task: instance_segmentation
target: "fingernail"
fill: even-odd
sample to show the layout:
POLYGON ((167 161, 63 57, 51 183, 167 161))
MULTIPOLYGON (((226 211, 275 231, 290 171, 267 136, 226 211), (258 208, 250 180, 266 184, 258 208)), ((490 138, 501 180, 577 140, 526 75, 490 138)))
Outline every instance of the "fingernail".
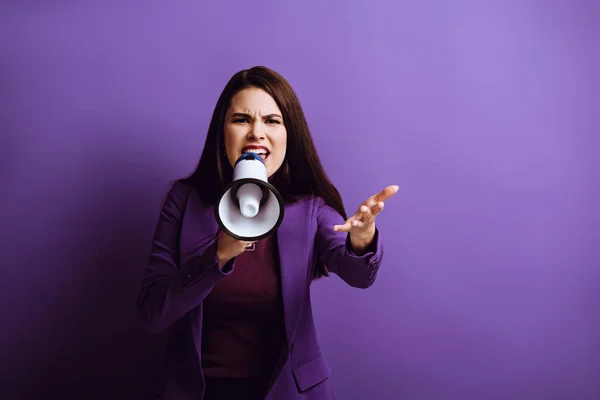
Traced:
POLYGON ((367 212, 367 207, 366 206, 362 206, 361 209, 362 212, 367 212))

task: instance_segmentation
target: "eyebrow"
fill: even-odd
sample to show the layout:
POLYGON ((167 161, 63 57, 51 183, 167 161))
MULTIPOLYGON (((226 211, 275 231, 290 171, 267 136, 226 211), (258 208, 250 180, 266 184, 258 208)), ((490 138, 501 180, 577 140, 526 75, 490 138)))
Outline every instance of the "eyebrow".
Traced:
MULTIPOLYGON (((233 115, 232 113, 232 118, 235 117, 242 117, 251 118, 250 114, 244 113, 234 113, 233 115)), ((268 119, 276 117, 283 119, 281 118, 283 117, 278 114, 271 114, 263 116, 263 118, 268 119)))

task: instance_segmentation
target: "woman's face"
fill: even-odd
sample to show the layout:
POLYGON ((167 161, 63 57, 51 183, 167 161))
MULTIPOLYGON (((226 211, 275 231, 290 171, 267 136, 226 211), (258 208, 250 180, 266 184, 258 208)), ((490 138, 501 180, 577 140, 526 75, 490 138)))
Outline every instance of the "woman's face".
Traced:
POLYGON ((265 161, 268 176, 271 177, 281 166, 286 155, 287 139, 287 132, 283 121, 282 114, 273 98, 267 92, 257 88, 247 88, 237 93, 232 99, 225 117, 224 128, 224 139, 227 157, 232 167, 240 156, 244 153, 250 151, 258 153, 265 161))

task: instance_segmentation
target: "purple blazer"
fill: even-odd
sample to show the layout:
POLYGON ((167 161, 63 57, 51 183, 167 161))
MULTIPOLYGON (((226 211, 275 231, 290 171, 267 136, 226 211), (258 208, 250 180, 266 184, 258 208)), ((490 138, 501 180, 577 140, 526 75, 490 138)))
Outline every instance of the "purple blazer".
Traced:
MULTIPOLYGON (((191 187, 177 182, 169 192, 163 204, 153 239, 149 260, 138 297, 137 305, 141 319, 152 333, 170 330, 165 359, 164 378, 158 398, 172 400, 201 399, 204 392, 204 378, 200 364, 202 325, 202 301, 216 284, 235 269, 235 259, 230 261, 231 272, 222 272, 217 263, 215 239, 219 228, 214 215, 214 208, 205 205, 191 187)), ((350 249, 347 232, 333 232, 333 226, 344 222, 341 216, 319 197, 307 197, 300 201, 286 205, 284 218, 277 232, 280 260, 285 326, 287 340, 273 374, 267 399, 274 400, 315 399, 322 400, 335 399, 331 384, 330 369, 321 349, 315 328, 311 306, 310 287, 317 259, 322 259, 330 270, 354 288, 367 288, 373 284, 383 256, 382 241, 377 231, 372 252, 358 256, 350 249)))

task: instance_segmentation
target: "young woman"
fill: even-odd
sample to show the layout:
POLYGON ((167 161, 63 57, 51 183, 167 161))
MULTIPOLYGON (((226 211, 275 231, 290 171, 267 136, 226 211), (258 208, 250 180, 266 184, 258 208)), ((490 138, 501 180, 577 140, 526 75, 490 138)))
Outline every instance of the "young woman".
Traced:
POLYGON ((256 67, 236 73, 225 87, 215 107, 200 160, 196 169, 189 177, 176 181, 168 193, 161 210, 137 304, 141 319, 152 332, 170 331, 165 362, 165 377, 159 399, 220 399, 253 400, 334 399, 328 365, 321 351, 312 315, 310 292, 311 282, 332 272, 353 287, 366 288, 373 284, 383 256, 382 240, 374 222, 386 200, 397 192, 398 186, 389 186, 367 199, 351 217, 347 218, 339 193, 326 176, 316 151, 300 104, 292 88, 282 76, 266 67, 256 67), (214 212, 217 197, 232 178, 233 167, 240 156, 248 151, 259 153, 265 164, 270 181, 284 198, 285 216, 277 231, 268 237, 255 242, 250 252, 249 242, 236 240, 219 229, 214 212))

